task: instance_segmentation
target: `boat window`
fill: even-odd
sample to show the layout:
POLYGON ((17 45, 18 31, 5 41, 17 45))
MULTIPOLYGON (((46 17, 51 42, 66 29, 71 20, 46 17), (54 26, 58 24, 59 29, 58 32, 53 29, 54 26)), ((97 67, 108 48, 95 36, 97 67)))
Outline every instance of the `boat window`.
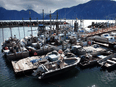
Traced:
MULTIPOLYGON (((53 52, 51 53, 57 55, 57 53, 55 52, 53 52)), ((50 53, 50 55, 51 55, 51 54, 50 53)))

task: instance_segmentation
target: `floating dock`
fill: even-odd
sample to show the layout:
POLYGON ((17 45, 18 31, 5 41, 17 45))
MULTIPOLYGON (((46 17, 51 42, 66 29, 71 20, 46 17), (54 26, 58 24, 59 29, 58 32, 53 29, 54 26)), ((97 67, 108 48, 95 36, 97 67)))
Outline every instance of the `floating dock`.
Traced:
POLYGON ((45 60, 36 61, 43 57, 44 56, 31 56, 33 57, 28 57, 20 60, 18 61, 11 61, 14 71, 16 75, 21 74, 19 73, 31 72, 35 69, 37 69, 38 65, 42 63, 47 62, 47 59, 45 60))

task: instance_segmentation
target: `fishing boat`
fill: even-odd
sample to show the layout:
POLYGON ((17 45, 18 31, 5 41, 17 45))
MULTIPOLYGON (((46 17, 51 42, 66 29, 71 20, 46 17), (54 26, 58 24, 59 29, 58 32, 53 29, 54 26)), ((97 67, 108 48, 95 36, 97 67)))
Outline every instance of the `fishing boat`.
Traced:
POLYGON ((73 47, 72 45, 71 52, 77 55, 82 55, 86 54, 86 50, 85 49, 84 50, 82 46, 78 45, 74 45, 73 47))
POLYGON ((60 56, 59 52, 58 52, 54 50, 55 51, 50 52, 46 55, 39 56, 25 57, 24 59, 16 60, 11 61, 14 71, 16 75, 20 75, 21 73, 25 72, 25 75, 28 71, 28 73, 33 71, 33 70, 37 69, 40 64, 43 64, 55 61, 57 61, 60 56))
POLYGON ((94 57, 90 54, 85 54, 87 55, 83 55, 79 58, 81 58, 81 60, 79 64, 80 67, 82 68, 86 68, 90 66, 95 66, 96 65, 98 60, 100 60, 100 58, 96 58, 94 57))
POLYGON ((71 53, 70 49, 67 49, 64 51, 64 55, 67 56, 63 58, 71 58, 69 57, 74 58, 78 58, 77 55, 73 54, 74 53, 71 53))
POLYGON ((25 47, 20 44, 20 40, 16 38, 16 36, 13 37, 15 38, 11 37, 7 40, 6 39, 4 43, 3 41, 2 48, 3 52, 5 56, 9 61, 14 60, 15 60, 27 57, 29 56, 29 52, 25 47))
POLYGON ((9 38, 2 43, 1 42, 2 48, 2 52, 7 53, 6 49, 7 50, 8 50, 10 46, 11 48, 13 44, 16 43, 20 43, 20 40, 16 38, 16 36, 13 37, 15 38, 11 37, 9 38))
POLYGON ((47 45, 44 44, 44 40, 40 39, 42 38, 35 37, 31 35, 30 37, 27 37, 21 40, 24 46, 29 50, 29 54, 32 56, 43 55, 54 50, 53 49, 50 45, 45 44, 47 45))
POLYGON ((50 62, 57 61, 60 56, 59 52, 58 52, 55 50, 51 52, 50 51, 47 55, 46 53, 46 57, 50 62))
POLYGON ((116 53, 112 54, 108 56, 107 56, 104 58, 98 61, 98 63, 102 68, 111 69, 115 67, 116 65, 116 53))
POLYGON ((100 46, 96 44, 93 44, 95 45, 84 47, 82 47, 86 50, 86 54, 85 54, 81 56, 81 60, 79 64, 80 66, 84 68, 85 67, 97 65, 97 60, 98 62, 101 58, 97 56, 99 55, 105 55, 106 56, 111 54, 112 52, 108 49, 104 47, 100 46))
POLYGON ((60 74, 67 71, 72 69, 74 67, 80 62, 80 58, 73 58, 75 57, 71 58, 72 57, 68 58, 64 58, 64 60, 62 56, 60 56, 60 59, 62 60, 53 61, 55 62, 50 62, 46 64, 43 64, 39 65, 39 66, 36 71, 35 69, 33 74, 31 75, 36 76, 38 75, 39 76, 38 79, 43 79, 48 78, 54 76, 58 74, 60 74))

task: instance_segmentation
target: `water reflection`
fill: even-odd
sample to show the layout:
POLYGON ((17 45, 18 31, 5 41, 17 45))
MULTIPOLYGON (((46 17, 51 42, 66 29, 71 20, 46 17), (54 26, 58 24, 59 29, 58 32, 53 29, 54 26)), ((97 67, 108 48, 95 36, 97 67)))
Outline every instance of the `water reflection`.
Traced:
POLYGON ((116 80, 116 70, 113 72, 107 72, 109 71, 103 72, 105 73, 101 75, 101 81, 105 83, 105 84, 109 84, 110 83, 111 85, 112 81, 116 80))

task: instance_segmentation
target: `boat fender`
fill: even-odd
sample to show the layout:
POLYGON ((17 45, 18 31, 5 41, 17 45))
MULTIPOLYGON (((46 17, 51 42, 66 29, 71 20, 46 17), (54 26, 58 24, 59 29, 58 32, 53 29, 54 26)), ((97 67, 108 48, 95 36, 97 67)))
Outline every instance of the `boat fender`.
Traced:
POLYGON ((91 45, 91 41, 88 41, 88 45, 91 45))
POLYGON ((29 51, 30 52, 31 52, 30 48, 29 51))

